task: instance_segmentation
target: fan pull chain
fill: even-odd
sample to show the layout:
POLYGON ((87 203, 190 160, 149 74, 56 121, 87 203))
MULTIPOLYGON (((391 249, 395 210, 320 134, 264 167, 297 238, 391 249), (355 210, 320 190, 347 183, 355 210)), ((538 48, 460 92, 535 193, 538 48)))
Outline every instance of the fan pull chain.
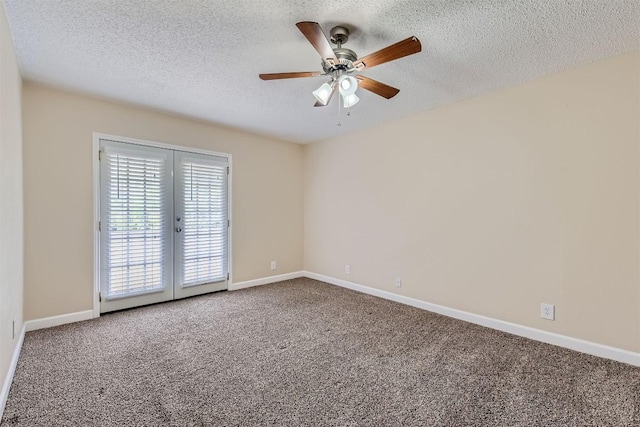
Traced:
MULTIPOLYGON (((340 95, 338 95, 338 121, 337 125, 338 127, 342 126, 341 119, 341 115, 342 107, 341 102, 340 95)), ((350 118, 350 112, 348 109, 346 114, 348 118, 349 116, 350 118)))

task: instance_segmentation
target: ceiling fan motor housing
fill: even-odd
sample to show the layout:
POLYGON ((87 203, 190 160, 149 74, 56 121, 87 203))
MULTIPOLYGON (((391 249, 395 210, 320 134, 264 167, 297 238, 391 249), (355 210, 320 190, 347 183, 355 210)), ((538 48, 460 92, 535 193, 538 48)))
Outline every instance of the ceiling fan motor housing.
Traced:
POLYGON ((330 41, 338 46, 333 49, 335 56, 340 62, 335 64, 329 64, 323 61, 323 69, 328 74, 332 74, 337 71, 342 72, 353 69, 353 62, 357 60, 357 55, 353 50, 341 47, 342 45, 348 41, 349 35, 349 30, 342 26, 335 26, 330 31, 330 41))
POLYGON ((334 50, 336 57, 340 60, 346 59, 347 60, 353 62, 357 60, 357 56, 355 52, 353 50, 345 48, 336 48, 334 50))

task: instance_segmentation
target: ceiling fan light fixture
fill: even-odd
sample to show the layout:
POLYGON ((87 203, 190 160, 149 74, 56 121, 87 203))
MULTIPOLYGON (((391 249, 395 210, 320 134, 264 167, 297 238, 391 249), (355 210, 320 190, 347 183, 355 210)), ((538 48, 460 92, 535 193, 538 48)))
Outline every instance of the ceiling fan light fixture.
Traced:
POLYGON ((339 89, 340 93, 343 97, 354 95, 358 87, 358 83, 357 79, 352 76, 346 75, 342 75, 338 80, 339 89))
POLYGON ((324 82, 319 88, 312 92, 315 98, 323 105, 327 105, 333 93, 335 85, 334 80, 330 83, 324 82))
POLYGON ((349 108, 355 105, 359 102, 359 98, 356 94, 352 94, 350 95, 342 96, 343 103, 343 107, 345 108, 349 108))

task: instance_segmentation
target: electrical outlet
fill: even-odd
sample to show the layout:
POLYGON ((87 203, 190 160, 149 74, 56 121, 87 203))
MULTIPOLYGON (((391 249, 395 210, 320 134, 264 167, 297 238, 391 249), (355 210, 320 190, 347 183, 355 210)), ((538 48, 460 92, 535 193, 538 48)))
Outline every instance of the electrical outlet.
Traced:
POLYGON ((276 270, 277 266, 277 265, 276 261, 271 261, 270 269, 272 270, 276 270))
POLYGON ((554 305, 551 304, 541 303, 541 318, 549 320, 555 320, 555 309, 554 305))
POLYGON ((351 270, 350 265, 346 264, 348 265, 345 265, 345 274, 350 274, 351 270))
POLYGON ((400 277, 397 277, 395 280, 395 286, 399 288, 402 286, 402 282, 400 277))

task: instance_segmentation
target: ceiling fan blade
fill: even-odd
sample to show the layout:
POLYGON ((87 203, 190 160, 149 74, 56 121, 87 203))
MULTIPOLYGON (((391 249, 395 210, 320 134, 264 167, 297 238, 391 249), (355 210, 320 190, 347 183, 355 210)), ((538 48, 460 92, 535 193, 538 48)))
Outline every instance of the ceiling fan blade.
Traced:
POLYGON ((374 93, 387 99, 389 99, 393 97, 399 93, 399 89, 390 86, 372 79, 366 77, 361 75, 356 76, 359 82, 359 87, 370 91, 374 93))
POLYGON ((292 78, 311 77, 315 77, 323 75, 323 73, 317 72, 288 72, 286 73, 277 73, 263 74, 259 74, 260 79, 265 80, 285 79, 292 78))
POLYGON ((421 43, 414 35, 404 40, 377 51, 355 61, 353 65, 358 68, 369 68, 391 61, 413 54, 417 53, 421 51, 421 43))
POLYGON ((339 62, 330 44, 318 23, 305 21, 306 22, 298 22, 296 25, 299 29, 320 55, 323 61, 330 63, 331 65, 336 64, 339 62))

